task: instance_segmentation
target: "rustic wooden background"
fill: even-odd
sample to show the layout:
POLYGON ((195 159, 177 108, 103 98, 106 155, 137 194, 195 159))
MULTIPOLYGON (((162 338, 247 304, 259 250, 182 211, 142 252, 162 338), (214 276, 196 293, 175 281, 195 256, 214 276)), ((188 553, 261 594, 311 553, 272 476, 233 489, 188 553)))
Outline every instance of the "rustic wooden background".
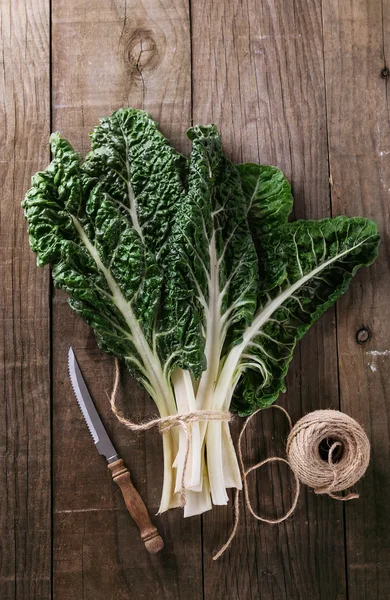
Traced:
MULTIPOLYGON (((390 1, 382 0, 1 0, 1 171, 0 304, 1 309, 0 496, 0 599, 5 600, 106 600, 163 598, 167 600, 369 600, 390 598, 390 408, 388 392, 390 357, 389 255, 390 145, 389 111, 390 1), (251 160, 280 166, 293 181, 296 217, 315 218, 341 214, 370 216, 378 222, 384 238, 376 265, 361 272, 335 310, 330 310, 298 346, 288 379, 288 393, 279 400, 295 419, 319 407, 339 407, 362 422, 372 442, 372 465, 358 488, 362 498, 345 505, 303 489, 295 515, 279 527, 260 524, 246 515, 233 546, 217 564, 210 558, 231 530, 232 508, 217 508, 203 517, 183 520, 180 509, 155 519, 166 541, 165 551, 154 558, 146 554, 103 461, 97 455, 71 391, 66 370, 66 349, 73 344, 93 395, 117 447, 131 469, 135 483, 154 515, 157 509, 161 484, 161 444, 158 434, 131 435, 118 424, 108 409, 107 392, 112 384, 113 362, 98 350, 91 332, 69 309, 65 295, 52 290, 49 269, 38 270, 29 247, 20 203, 34 172, 49 163, 48 135, 58 129, 84 154, 89 147, 88 134, 100 117, 123 105, 147 109, 180 151, 189 151, 185 131, 191 123, 218 123, 227 151, 236 161, 251 160)), ((291 500, 292 480, 283 466, 266 469, 253 479, 253 502, 267 515, 281 514, 291 500)), ((246 450, 249 462, 282 450, 287 428, 282 417, 267 411, 247 436, 246 450)), ((122 393, 132 400, 131 411, 138 416, 154 411, 151 403, 130 377, 122 377, 122 393)))

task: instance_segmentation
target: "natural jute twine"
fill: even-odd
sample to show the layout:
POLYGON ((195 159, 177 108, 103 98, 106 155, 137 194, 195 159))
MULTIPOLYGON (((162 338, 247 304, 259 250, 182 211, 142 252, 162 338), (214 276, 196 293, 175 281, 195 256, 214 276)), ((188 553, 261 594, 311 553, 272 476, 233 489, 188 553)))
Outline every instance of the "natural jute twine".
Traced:
POLYGON ((301 482, 313 488, 317 494, 327 494, 334 498, 344 501, 359 497, 354 493, 345 496, 335 495, 335 492, 341 492, 353 486, 364 474, 368 466, 370 458, 370 444, 366 434, 360 425, 351 417, 336 410, 318 410, 308 414, 298 421, 291 431, 287 441, 286 452, 290 466, 301 482), (319 445, 325 440, 330 440, 327 461, 322 460, 319 450, 319 445))
POLYGON ((119 385, 120 373, 119 361, 115 358, 115 378, 112 392, 110 398, 111 409, 119 421, 132 431, 145 431, 157 427, 162 434, 177 426, 181 426, 186 435, 186 447, 181 480, 180 499, 181 505, 184 506, 186 497, 185 478, 189 458, 191 435, 188 423, 195 422, 217 420, 229 422, 232 418, 231 413, 218 411, 206 410, 194 411, 160 418, 156 418, 142 423, 136 423, 124 417, 118 409, 116 405, 116 397, 119 385))
MULTIPOLYGON (((308 414, 298 421, 293 428, 291 419, 286 410, 274 404, 268 408, 281 410, 287 418, 290 428, 286 446, 286 459, 279 457, 270 457, 246 469, 244 463, 242 453, 242 438, 248 424, 256 414, 268 409, 259 409, 247 418, 240 433, 238 441, 238 457, 241 469, 245 502, 248 509, 257 520, 271 524, 284 522, 294 511, 297 505, 300 491, 300 484, 303 483, 312 488, 316 494, 327 494, 336 500, 347 501, 360 497, 357 493, 350 493, 345 496, 334 494, 351 488, 364 474, 370 461, 370 444, 366 434, 360 425, 348 415, 336 410, 318 410, 308 414), (249 497, 247 477, 251 472, 258 469, 268 463, 277 461, 286 463, 292 470, 295 480, 295 489, 293 501, 290 509, 278 519, 269 519, 259 516, 254 510, 249 497), (321 457, 320 446, 325 443, 327 447, 327 461, 321 457)), ((217 560, 230 545, 236 534, 238 528, 240 515, 240 490, 236 490, 234 505, 234 524, 232 532, 227 541, 212 559, 217 560)))
MULTIPOLYGON (((287 458, 277 457, 270 457, 246 469, 243 458, 242 447, 242 438, 249 423, 257 414, 267 409, 259 409, 247 418, 241 430, 238 441, 238 458, 242 476, 244 497, 246 506, 255 519, 271 524, 281 523, 291 516, 297 506, 301 482, 312 488, 316 494, 327 494, 336 500, 347 501, 359 497, 358 493, 350 493, 344 496, 335 493, 344 491, 351 487, 364 475, 370 460, 370 444, 366 434, 360 425, 348 415, 336 410, 318 410, 306 415, 293 426, 291 419, 286 410, 279 406, 275 405, 268 407, 284 412, 289 424, 290 432, 287 439, 286 450, 287 458), (250 473, 271 462, 284 462, 291 468, 295 479, 295 490, 292 505, 279 519, 268 519, 257 514, 254 509, 250 500, 247 478, 250 473), (322 457, 320 447, 325 444, 327 460, 322 457)), ((179 425, 184 430, 186 438, 186 446, 181 485, 181 504, 185 505, 185 477, 190 449, 190 432, 188 424, 194 422, 216 420, 230 421, 232 417, 231 413, 208 410, 201 410, 159 418, 140 423, 135 423, 125 418, 115 405, 120 376, 119 361, 115 360, 115 380, 110 399, 111 408, 119 421, 132 431, 144 431, 157 427, 162 434, 179 425)), ((240 490, 236 490, 234 505, 234 526, 228 540, 212 559, 217 560, 230 545, 236 534, 238 528, 240 515, 240 490)))

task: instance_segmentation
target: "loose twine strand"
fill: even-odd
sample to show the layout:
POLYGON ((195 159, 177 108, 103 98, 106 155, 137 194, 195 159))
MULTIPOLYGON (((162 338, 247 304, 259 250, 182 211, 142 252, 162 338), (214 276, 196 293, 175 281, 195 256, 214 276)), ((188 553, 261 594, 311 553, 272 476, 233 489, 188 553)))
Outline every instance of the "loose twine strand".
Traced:
MULTIPOLYGON (((264 409, 259 409, 247 418, 240 433, 238 441, 238 457, 242 475, 243 489, 246 506, 255 519, 271 524, 278 524, 289 518, 296 509, 302 483, 312 488, 316 494, 327 494, 334 499, 341 501, 348 501, 360 497, 357 493, 351 492, 344 496, 335 494, 351 487, 364 475, 370 459, 370 443, 362 427, 353 419, 347 415, 336 410, 317 410, 306 415, 293 426, 291 418, 285 409, 277 405, 273 405, 264 409), (262 517, 255 512, 249 497, 248 474, 271 462, 282 462, 288 465, 292 471, 295 481, 295 491, 291 507, 279 519, 269 519, 262 517), (277 457, 270 457, 246 469, 243 460, 242 439, 248 425, 255 415, 268 409, 277 409, 283 412, 287 419, 290 431, 287 439, 286 450, 287 458, 277 457), (320 455, 320 445, 325 441, 328 446, 326 462, 320 455), (341 456, 338 460, 337 453, 338 448, 341 456)), ((240 518, 240 490, 236 490, 234 504, 234 526, 227 541, 212 559, 217 560, 228 548, 236 535, 240 518)))
MULTIPOLYGON (((262 410, 269 408, 276 408, 282 411, 285 415, 287 419, 291 431, 292 425, 291 418, 285 409, 277 405, 273 405, 264 409, 258 409, 247 418, 241 430, 238 440, 238 457, 242 478, 243 488, 245 503, 252 516, 257 520, 271 524, 275 524, 280 523, 287 519, 294 511, 297 505, 300 491, 300 482, 297 475, 294 472, 295 482, 295 492, 291 508, 283 515, 277 519, 268 519, 256 513, 252 505, 249 495, 248 482, 247 478, 250 473, 260 468, 268 463, 275 462, 282 462, 289 465, 288 460, 281 457, 270 457, 255 464, 247 469, 245 467, 242 450, 242 439, 248 425, 254 416, 262 410)), ((237 489, 235 492, 234 503, 234 523, 232 531, 229 537, 225 543, 213 557, 213 560, 218 560, 231 544, 237 532, 240 519, 240 494, 241 490, 237 489)))
MULTIPOLYGON (((264 409, 258 409, 246 419, 239 435, 237 451, 242 480, 245 505, 256 520, 271 524, 278 524, 289 518, 296 509, 302 483, 313 489, 316 494, 326 494, 339 501, 348 501, 360 497, 357 493, 351 492, 344 496, 336 493, 344 491, 351 487, 364 475, 370 460, 370 444, 366 434, 360 425, 348 415, 336 410, 317 410, 306 415, 293 426, 291 418, 285 409, 275 404, 264 409), (249 495, 248 474, 271 462, 282 462, 288 465, 292 471, 295 481, 295 490, 291 507, 280 518, 268 519, 257 514, 253 507, 249 495), (248 425, 255 416, 268 408, 278 409, 283 412, 287 419, 290 431, 286 442, 286 458, 274 456, 261 461, 245 469, 242 448, 242 440, 248 425), (323 459, 320 453, 320 447, 325 441, 327 445, 327 460, 323 459)), ((158 427, 161 434, 179 426, 185 431, 186 443, 180 494, 181 505, 185 505, 186 496, 185 479, 189 456, 191 439, 189 423, 194 422, 216 420, 229 422, 232 418, 231 413, 211 410, 200 410, 154 419, 138 424, 126 419, 116 406, 116 397, 119 385, 120 375, 119 361, 115 360, 115 378, 110 400, 112 410, 120 422, 133 431, 144 431, 158 427)), ((240 490, 236 489, 234 503, 234 522, 232 531, 227 541, 214 556, 212 560, 217 560, 230 546, 237 532, 240 518, 240 490)))

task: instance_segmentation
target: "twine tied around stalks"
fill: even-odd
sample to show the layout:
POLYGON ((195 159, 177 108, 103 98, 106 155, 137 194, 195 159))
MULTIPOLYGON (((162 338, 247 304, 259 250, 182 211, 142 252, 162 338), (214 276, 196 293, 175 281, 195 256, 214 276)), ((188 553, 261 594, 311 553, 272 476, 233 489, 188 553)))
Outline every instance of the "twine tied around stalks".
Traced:
POLYGON ((211 410, 200 410, 163 417, 159 417, 139 424, 129 420, 119 411, 116 405, 116 398, 120 377, 120 370, 118 358, 115 361, 115 378, 112 392, 110 398, 111 409, 119 421, 132 431, 145 431, 157 427, 162 434, 177 426, 181 426, 185 434, 186 440, 185 452, 182 475, 180 485, 180 502, 183 507, 186 501, 185 474, 186 475, 190 449, 191 436, 188 424, 194 422, 217 420, 229 422, 232 418, 231 413, 211 410))
MULTIPOLYGON (((265 523, 278 524, 289 518, 296 508, 302 483, 313 489, 316 494, 326 494, 337 500, 348 501, 359 497, 358 493, 349 493, 344 496, 336 493, 350 489, 364 474, 370 461, 370 443, 362 427, 351 417, 337 410, 317 410, 306 415, 293 426, 291 418, 285 409, 276 405, 263 409, 259 409, 247 418, 239 434, 237 453, 241 472, 245 504, 254 518, 265 523), (252 472, 271 462, 283 462, 291 468, 295 481, 295 490, 291 507, 278 519, 268 519, 256 513, 249 498, 248 475, 252 472), (242 439, 248 425, 255 415, 269 408, 277 409, 283 412, 287 419, 290 430, 286 445, 286 458, 274 456, 265 459, 248 468, 245 467, 242 449, 242 439)), ((155 419, 138 424, 126 419, 116 406, 116 398, 120 376, 119 361, 115 360, 115 379, 110 401, 112 410, 120 422, 133 431, 144 431, 158 427, 161 434, 177 426, 182 427, 186 437, 186 444, 180 495, 181 504, 185 505, 186 494, 185 485, 185 476, 188 463, 191 441, 189 423, 194 422, 217 420, 229 422, 232 418, 231 413, 211 410, 199 410, 155 419)), ((240 490, 236 490, 234 502, 234 524, 231 534, 226 542, 212 559, 217 560, 229 547, 237 532, 240 518, 240 490)))

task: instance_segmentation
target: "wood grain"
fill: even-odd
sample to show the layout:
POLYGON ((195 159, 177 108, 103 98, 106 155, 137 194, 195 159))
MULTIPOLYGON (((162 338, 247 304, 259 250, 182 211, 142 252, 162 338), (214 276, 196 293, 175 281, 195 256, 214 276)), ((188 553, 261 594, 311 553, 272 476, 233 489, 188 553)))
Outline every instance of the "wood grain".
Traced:
MULTIPOLYGON (((390 58, 390 4, 384 0, 272 0, 196 0, 175 0, 23 0, 0 3, 2 69, 0 115, 2 201, 0 205, 1 343, 0 462, 0 600, 96 600, 161 597, 165 600, 390 600, 389 484, 390 416, 388 393, 390 358, 389 256, 390 142, 389 112, 390 58), (300 344, 290 369, 287 394, 279 399, 295 420, 309 410, 338 406, 363 424, 372 442, 372 464, 358 488, 362 498, 345 506, 304 489, 295 515, 279 527, 258 524, 246 513, 231 548, 217 564, 210 559, 231 531, 232 508, 217 507, 203 518, 183 519, 180 510, 156 518, 162 482, 162 451, 159 433, 130 434, 112 416, 107 398, 114 376, 114 363, 98 349, 91 331, 70 311, 64 294, 55 292, 50 304, 49 271, 37 269, 28 242, 20 203, 34 172, 49 162, 50 91, 53 127, 60 130, 84 155, 89 149, 88 134, 100 118, 123 105, 147 109, 181 152, 190 150, 184 133, 190 122, 216 122, 223 133, 225 148, 235 161, 253 160, 280 166, 293 183, 296 218, 319 218, 331 214, 366 215, 378 221, 383 237, 379 260, 368 271, 363 269, 335 310, 327 313, 300 344), (71 342, 103 421, 165 541, 165 550, 153 557, 141 548, 138 530, 90 437, 69 384, 65 357, 71 342), (52 13, 52 90, 50 86, 50 4, 52 13), (50 390, 53 402, 51 431, 50 390), (51 507, 51 472, 54 498, 51 507), (53 350, 50 370, 50 338, 53 350)), ((262 515, 277 516, 290 505, 294 483, 284 466, 272 466, 252 476, 252 502, 262 515)), ((244 445, 247 464, 283 451, 287 428, 283 415, 268 410, 250 426, 244 445)), ((128 374, 122 373, 118 402, 136 419, 155 412, 153 403, 128 374)), ((241 422, 233 424, 236 436, 241 422)))
POLYGON ((332 0, 325 5, 324 18, 324 30, 330 163, 332 182, 332 207, 334 214, 362 214, 373 218, 378 222, 382 236, 382 243, 379 258, 370 269, 361 271, 351 293, 340 301, 337 309, 338 345, 342 410, 354 417, 365 427, 372 444, 372 464, 364 480, 358 487, 361 497, 359 501, 346 505, 347 560, 349 597, 355 600, 390 598, 390 539, 388 533, 388 525, 390 514, 390 468, 388 458, 390 450, 390 408, 388 396, 390 373, 390 305, 388 300, 390 285, 389 263, 390 247, 389 243, 390 157, 389 83, 386 68, 390 59, 390 4, 379 0, 345 3, 332 0), (359 346, 355 335, 361 329, 369 331, 369 339, 359 346))
MULTIPOLYGON (((329 184, 321 3, 301 0, 293 3, 250 0, 244 4, 240 2, 199 1, 193 4, 193 122, 216 122, 222 132, 226 150, 237 161, 257 161, 278 165, 291 178, 295 200, 295 218, 318 218, 330 215, 329 184)), ((345 598, 343 507, 327 498, 316 498, 312 492, 304 490, 293 518, 278 527, 259 524, 247 514, 230 551, 216 564, 210 561, 212 551, 225 541, 232 524, 231 509, 216 509, 204 517, 205 598, 228 597, 232 599, 311 599, 345 598)), ((329 311, 300 344, 290 369, 287 395, 280 400, 295 420, 310 410, 338 406, 336 333, 334 311, 329 311)), ((293 479, 280 465, 253 476, 253 500, 263 515, 280 514, 292 501, 293 479)), ((246 450, 248 465, 269 455, 282 452, 287 430, 283 417, 265 413, 247 435, 246 450)))
MULTIPOLYGON (((134 484, 146 502, 151 516, 157 513, 162 483, 162 448, 159 434, 155 432, 137 435, 130 433, 120 425, 110 411, 107 395, 113 383, 113 361, 98 350, 91 331, 69 310, 64 295, 56 293, 54 307, 54 528, 54 597, 58 600, 72 598, 98 599, 134 597, 138 600, 151 597, 199 599, 202 594, 201 518, 184 521, 180 510, 154 518, 165 543, 164 551, 153 557, 140 547, 138 530, 126 511, 119 491, 108 475, 104 461, 97 454, 72 394, 66 372, 67 347, 72 343, 91 392, 118 451, 131 471, 134 484)), ((53 0, 53 123, 84 155, 89 148, 88 134, 101 117, 122 106, 131 106, 148 110, 181 151, 188 150, 183 134, 190 123, 191 92, 190 77, 190 39, 188 6, 185 0, 143 0, 119 1, 93 0, 86 5, 75 0, 65 3, 53 0)), ((135 418, 156 412, 153 404, 130 376, 123 374, 120 398, 128 413, 135 418)))
POLYGON ((0 180, 2 184, 2 197, 0 205, 0 327, 2 339, 0 346, 0 371, 1 387, 0 410, 0 597, 4 600, 46 599, 50 596, 51 550, 50 471, 49 277, 49 272, 36 269, 35 260, 28 246, 26 227, 20 203, 29 187, 32 173, 47 166, 49 158, 48 144, 50 107, 49 66, 49 2, 45 0, 16 0, 10 4, 2 2, 0 6, 1 36, 0 130, 2 154, 0 162, 0 180))

